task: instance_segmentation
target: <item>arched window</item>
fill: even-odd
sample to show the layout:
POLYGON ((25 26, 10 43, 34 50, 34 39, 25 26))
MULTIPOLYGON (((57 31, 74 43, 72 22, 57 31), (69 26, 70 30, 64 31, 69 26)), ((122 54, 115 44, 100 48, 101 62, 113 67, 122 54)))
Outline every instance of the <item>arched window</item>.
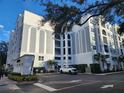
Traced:
POLYGON ((102 34, 106 35, 106 31, 104 30, 102 30, 102 34))
POLYGON ((68 34, 67 38, 68 36, 68 39, 70 39, 70 35, 68 34))

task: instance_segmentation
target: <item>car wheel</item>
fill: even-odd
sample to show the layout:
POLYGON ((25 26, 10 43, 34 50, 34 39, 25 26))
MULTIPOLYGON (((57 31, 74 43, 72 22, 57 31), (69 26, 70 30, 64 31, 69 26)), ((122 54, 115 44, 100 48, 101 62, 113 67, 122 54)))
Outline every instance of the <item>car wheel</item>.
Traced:
POLYGON ((60 73, 62 74, 63 72, 61 69, 60 73))
POLYGON ((76 71, 75 75, 79 74, 77 73, 76 71))
POLYGON ((72 74, 71 70, 70 72, 69 70, 69 74, 72 74))

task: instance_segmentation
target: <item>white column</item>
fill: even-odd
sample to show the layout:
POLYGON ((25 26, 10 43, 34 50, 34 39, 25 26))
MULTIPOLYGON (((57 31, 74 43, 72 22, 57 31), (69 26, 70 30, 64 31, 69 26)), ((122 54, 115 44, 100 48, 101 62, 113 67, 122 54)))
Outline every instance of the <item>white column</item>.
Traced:
POLYGON ((46 51, 47 45, 47 33, 48 32, 44 31, 45 35, 45 39, 43 40, 45 40, 44 45, 44 53, 42 54, 46 55, 46 51))
POLYGON ((63 54, 64 56, 63 51, 63 35, 60 35, 60 38, 61 42, 60 40, 61 46, 60 45, 61 49, 60 47, 61 51, 61 67, 63 67, 63 62, 64 64, 63 59, 63 54))
POLYGON ((65 58, 66 67, 68 67, 68 42, 67 31, 65 34, 65 54, 66 58, 65 56, 66 60, 65 58))
POLYGON ((25 52, 29 52, 30 42, 31 32, 31 28, 32 28, 31 26, 28 30, 28 37, 27 44, 28 42, 27 47, 27 51, 25 52))

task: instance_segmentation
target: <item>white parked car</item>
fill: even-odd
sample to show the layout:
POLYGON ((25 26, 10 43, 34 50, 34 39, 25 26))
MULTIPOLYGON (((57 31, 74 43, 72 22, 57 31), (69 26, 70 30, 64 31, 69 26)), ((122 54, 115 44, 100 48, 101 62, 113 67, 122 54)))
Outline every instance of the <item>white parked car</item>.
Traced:
POLYGON ((60 69, 60 73, 66 73, 73 74, 77 74, 78 73, 76 68, 72 67, 63 67, 61 68, 60 69))

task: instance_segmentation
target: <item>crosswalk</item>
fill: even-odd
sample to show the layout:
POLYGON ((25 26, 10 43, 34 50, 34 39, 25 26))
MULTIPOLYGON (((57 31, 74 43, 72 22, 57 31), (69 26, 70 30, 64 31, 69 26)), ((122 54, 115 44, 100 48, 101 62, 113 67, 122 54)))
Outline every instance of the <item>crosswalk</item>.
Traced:
POLYGON ((17 85, 13 84, 10 85, 10 84, 6 86, 8 89, 12 90, 16 90, 20 89, 17 85))
POLYGON ((56 89, 51 87, 40 83, 34 83, 34 85, 44 89, 51 92, 58 90, 56 89))

